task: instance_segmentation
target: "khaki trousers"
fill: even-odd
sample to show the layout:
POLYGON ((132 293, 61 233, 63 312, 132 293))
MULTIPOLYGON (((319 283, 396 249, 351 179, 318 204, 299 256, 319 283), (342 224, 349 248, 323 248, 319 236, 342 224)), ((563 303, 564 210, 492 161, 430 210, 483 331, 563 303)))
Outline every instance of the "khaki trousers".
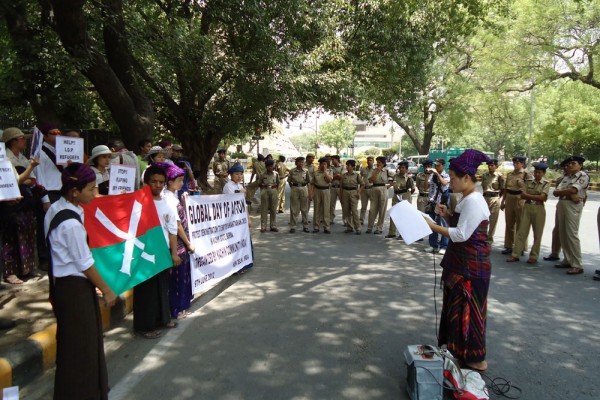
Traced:
POLYGON ((530 228, 533 230, 534 243, 529 254, 529 258, 537 260, 539 256, 540 249, 544 226, 545 226, 546 214, 544 205, 525 204, 523 210, 519 227, 513 249, 512 256, 518 258, 521 254, 526 249, 524 245, 527 241, 530 228))
MULTIPOLYGON (((398 200, 398 196, 401 196, 403 201, 408 201, 411 205, 412 203, 412 196, 410 192, 409 192, 398 195, 396 194, 392 194, 392 207, 396 204, 400 202, 400 200, 398 200)), ((397 229, 392 219, 390 218, 388 235, 396 235, 397 229)))
POLYGON ((364 188, 360 195, 361 205, 360 216, 360 220, 361 224, 364 223, 366 213, 370 197, 371 188, 364 188))
POLYGON ((384 220, 387 207, 387 190, 385 186, 379 186, 371 188, 370 200, 371 204, 370 205, 369 212, 368 229, 372 231, 376 216, 377 220, 376 230, 382 231, 383 227, 384 220))
POLYGON ((488 231, 488 236, 487 243, 493 243, 493 239, 495 232, 498 220, 500 209, 500 197, 484 197, 488 206, 490 213, 488 231))
POLYGON ((251 201, 253 200, 257 190, 260 186, 260 184, 257 180, 245 186, 247 187, 246 188, 246 195, 245 197, 247 201, 251 201))
MULTIPOLYGON (((330 212, 329 210, 330 216, 330 221, 332 224, 335 218, 335 211, 339 194, 340 187, 333 188, 333 186, 330 190, 330 212)), ((341 202, 341 197, 340 199, 340 204, 341 202)))
POLYGON ((354 229, 355 231, 359 231, 361 227, 360 224, 360 218, 358 210, 358 204, 359 196, 357 190, 342 190, 342 195, 341 200, 344 217, 346 224, 347 222, 348 229, 354 229))
POLYGON ((225 178, 215 176, 213 183, 215 194, 222 194, 223 192, 223 188, 227 182, 228 180, 225 178))
POLYGON ((268 189, 261 189, 261 228, 265 228, 267 225, 267 214, 271 215, 270 216, 270 228, 276 228, 276 224, 277 204, 278 200, 277 193, 277 189, 273 188, 268 189))
POLYGON ((578 235, 583 206, 581 202, 576 204, 569 200, 559 200, 557 207, 557 214, 560 221, 559 228, 559 236, 563 251, 564 257, 563 264, 567 264, 574 268, 582 268, 582 261, 580 241, 578 235))
POLYGON ((313 202, 314 200, 313 213, 313 228, 316 230, 320 229, 320 222, 323 221, 323 226, 325 230, 330 230, 330 189, 319 189, 315 188, 314 191, 313 202))
POLYGON ((559 233, 559 227, 560 223, 558 217, 558 206, 555 213, 555 223, 552 232, 551 252, 550 256, 556 257, 560 257, 561 247, 561 245, 559 233))
POLYGON ((297 224, 297 219, 300 212, 302 215, 302 223, 304 228, 308 227, 308 200, 308 186, 300 187, 295 187, 291 187, 290 200, 290 220, 289 224, 290 228, 295 228, 297 224))
POLYGON ((425 208, 429 201, 429 200, 428 196, 422 196, 418 195, 417 200, 417 209, 422 212, 425 212, 425 208))
MULTIPOLYGON (((516 195, 508 194, 507 192, 505 202, 505 219, 506 223, 504 247, 511 250, 514 246, 515 235, 518 229, 524 204, 524 200, 520 199, 520 194, 516 195)), ((528 248, 527 241, 524 242, 524 248, 528 248)))
POLYGON ((287 178, 280 178, 280 180, 278 188, 278 208, 277 206, 278 211, 284 211, 285 203, 285 188, 287 180, 287 178))

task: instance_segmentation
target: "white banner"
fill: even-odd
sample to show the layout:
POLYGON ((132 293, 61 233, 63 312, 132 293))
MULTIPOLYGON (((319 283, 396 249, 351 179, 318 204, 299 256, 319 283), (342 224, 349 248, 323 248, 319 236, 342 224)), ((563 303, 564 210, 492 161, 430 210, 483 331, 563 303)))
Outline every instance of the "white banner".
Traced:
POLYGON ((118 165, 112 165, 110 169, 109 191, 108 194, 111 195, 116 195, 124 193, 130 193, 135 190, 136 176, 136 168, 132 166, 118 165))
POLYGON ((21 198, 21 195, 16 176, 12 165, 10 161, 6 160, 0 162, 0 201, 12 200, 14 199, 21 198))
POLYGON ((247 211, 244 194, 238 192, 237 194, 215 195, 203 195, 187 196, 186 201, 186 210, 188 222, 189 238, 195 249, 195 253, 191 257, 191 268, 192 290, 194 294, 207 289, 253 262, 247 211))
POLYGON ((6 160, 6 153, 5 144, 4 142, 0 142, 0 161, 2 161, 6 160))
POLYGON ((84 163, 84 138, 78 138, 62 136, 57 136, 55 150, 56 148, 56 155, 57 165, 67 165, 68 161, 80 163, 84 163))

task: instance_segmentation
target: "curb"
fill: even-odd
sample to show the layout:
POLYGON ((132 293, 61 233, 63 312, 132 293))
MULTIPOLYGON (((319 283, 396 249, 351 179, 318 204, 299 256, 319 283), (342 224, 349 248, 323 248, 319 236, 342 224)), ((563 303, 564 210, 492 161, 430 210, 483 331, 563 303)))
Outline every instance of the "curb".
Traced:
MULTIPOLYGON (((48 369, 54 366, 56 358, 56 333, 57 325, 55 323, 45 329, 35 333, 22 342, 0 353, 0 389, 13 386, 23 386, 31 381, 48 369)), ((100 307, 103 331, 108 330, 126 317, 133 309, 133 290, 128 290, 118 297, 113 307, 108 307, 101 303, 100 307)))

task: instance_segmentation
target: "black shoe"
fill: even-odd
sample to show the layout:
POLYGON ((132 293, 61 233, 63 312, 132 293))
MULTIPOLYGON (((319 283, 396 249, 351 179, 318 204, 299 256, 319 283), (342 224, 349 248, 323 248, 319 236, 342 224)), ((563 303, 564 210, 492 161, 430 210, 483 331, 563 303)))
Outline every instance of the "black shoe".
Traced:
POLYGON ((0 318, 0 330, 3 330, 10 329, 16 326, 16 322, 13 320, 2 318, 0 318))
POLYGON ((279 210, 278 213, 284 213, 284 211, 279 210))
POLYGON ((329 230, 324 230, 324 233, 327 234, 331 234, 331 231, 329 230))
POLYGON ((288 231, 291 233, 295 233, 296 231, 296 229, 294 228, 292 228, 288 231))
POLYGON ((355 231, 356 236, 357 235, 361 235, 361 231, 360 230, 356 230, 358 231, 355 231))
POLYGON ((552 255, 544 257, 543 256, 543 260, 548 261, 556 261, 560 260, 560 257, 556 257, 552 255))
POLYGON ((386 238, 394 238, 395 236, 396 235, 389 234, 384 237, 386 238))
POLYGON ((319 229, 313 229, 313 231, 311 232, 315 233, 319 233, 319 229))
POLYGON ((512 248, 506 248, 500 253, 503 254, 512 254, 512 248))
POLYGON ((382 234, 382 231, 378 230, 375 230, 374 234, 376 234, 374 235, 382 234))
POLYGON ((598 281, 600 281, 600 273, 597 273, 593 276, 593 280, 598 281))
POLYGON ((571 265, 565 264, 555 264, 554 267, 557 268, 563 268, 568 269, 566 268, 571 268, 571 265))
POLYGON ((309 233, 309 229, 307 228, 303 228, 303 232, 308 233, 309 233))

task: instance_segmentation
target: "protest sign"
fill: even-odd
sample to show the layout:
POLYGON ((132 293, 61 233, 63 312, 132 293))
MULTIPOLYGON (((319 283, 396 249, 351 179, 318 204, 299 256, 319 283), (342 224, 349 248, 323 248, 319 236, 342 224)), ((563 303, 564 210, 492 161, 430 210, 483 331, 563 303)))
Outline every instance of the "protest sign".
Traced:
POLYGON ((207 289, 227 277, 253 262, 245 199, 242 193, 235 194, 203 196, 199 195, 186 197, 186 205, 189 233, 189 238, 195 249, 195 253, 191 257, 191 268, 192 292, 197 293, 207 289))
POLYGON ((136 168, 132 166, 116 165, 112 165, 110 169, 109 191, 108 194, 113 195, 125 193, 130 193, 135 190, 136 176, 136 168))
POLYGON ((0 161, 2 161, 6 160, 6 153, 5 144, 4 142, 0 142, 0 161))
POLYGON ((390 209, 389 213, 401 236, 405 243, 409 245, 416 241, 425 237, 432 233, 432 231, 423 218, 423 214, 416 209, 409 201, 401 201, 390 209))
POLYGON ((0 201, 14 200, 21 197, 20 191, 13 167, 10 161, 4 160, 0 162, 0 201))
POLYGON ((62 136, 57 136, 56 139, 56 146, 55 144, 57 165, 67 165, 68 161, 82 163, 84 162, 84 138, 78 138, 62 136))
POLYGON ((33 135, 31 139, 30 158, 34 158, 39 160, 43 142, 43 136, 40 130, 36 127, 34 127, 33 130, 33 135))

